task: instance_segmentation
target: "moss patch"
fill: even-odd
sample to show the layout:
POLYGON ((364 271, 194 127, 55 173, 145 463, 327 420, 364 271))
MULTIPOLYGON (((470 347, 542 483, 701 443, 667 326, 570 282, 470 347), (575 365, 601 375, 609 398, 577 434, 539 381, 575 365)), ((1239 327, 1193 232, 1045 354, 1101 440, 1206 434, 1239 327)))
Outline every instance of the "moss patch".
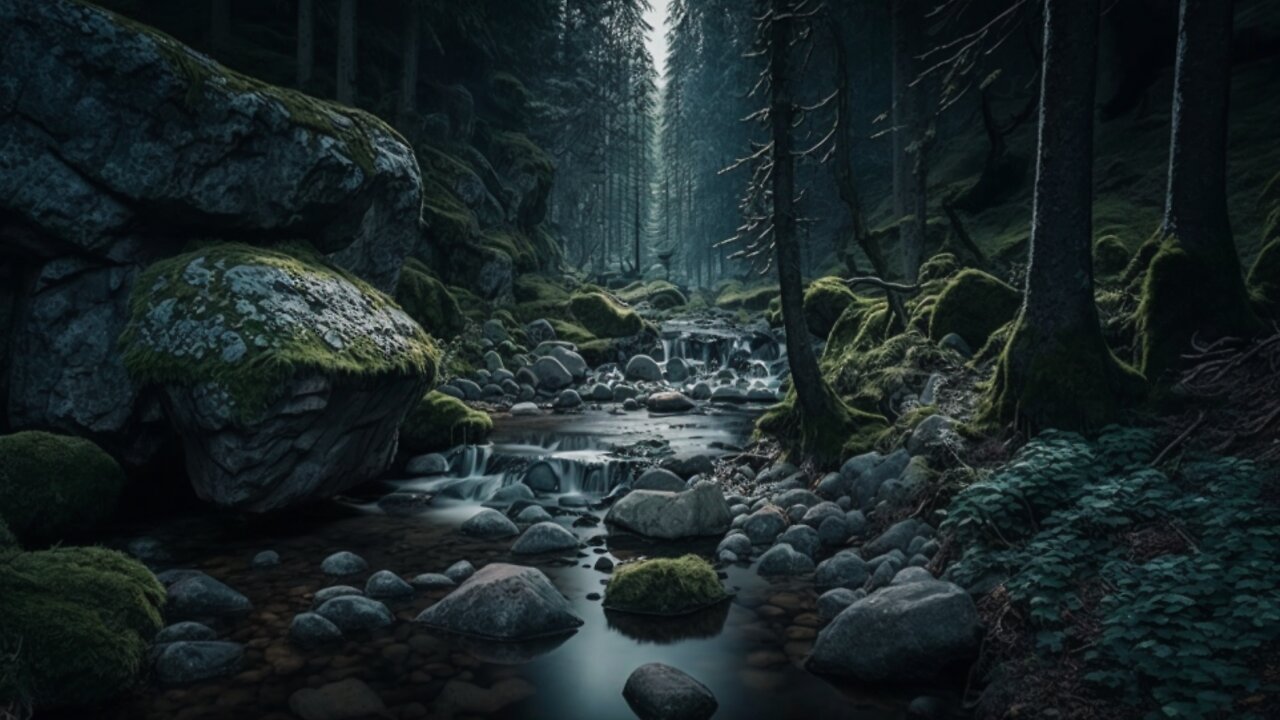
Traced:
POLYGON ((976 269, 965 269, 949 280, 933 305, 929 327, 929 337, 936 341, 952 333, 959 334, 972 348, 982 347, 994 331, 1015 317, 1021 304, 1021 295, 1016 289, 991 275, 976 269))
POLYGON ((90 705, 100 703, 134 684, 144 673, 150 642, 162 625, 160 610, 166 593, 149 569, 119 553, 99 548, 63 548, 29 553, 11 553, 0 562, 0 647, 19 650, 7 681, 9 688, 0 686, 0 696, 6 689, 38 707, 90 705))
POLYGON ((1252 266, 1248 278, 1249 289, 1256 308, 1261 315, 1272 318, 1280 318, 1280 236, 1266 243, 1252 266))
POLYGON ((555 331, 559 340, 581 346, 600 340, 596 336, 582 326, 572 322, 555 318, 549 318, 550 323, 555 331))
POLYGON ((654 308, 658 310, 668 310, 688 304, 688 299, 680 289, 672 283, 664 280, 656 280, 649 282, 635 282, 619 290, 615 294, 619 299, 630 304, 636 304, 647 301, 654 308))
POLYGON ((721 601, 728 597, 713 567, 705 560, 695 555, 686 555, 679 558, 657 558, 624 565, 617 568, 606 587, 604 603, 608 609, 659 615, 678 615, 695 611, 721 601))
POLYGON ((814 281, 806 288, 803 299, 804 317, 810 332, 817 337, 826 339, 837 321, 849 306, 858 300, 839 277, 825 277, 814 281))
POLYGON ((617 338, 634 336, 643 329, 643 321, 635 312, 618 304, 606 295, 599 293, 584 293, 573 296, 569 303, 570 310, 581 326, 593 335, 602 338, 617 338))
POLYGON ((86 532, 111 515, 115 508, 125 483, 125 474, 113 458, 88 440, 36 431, 28 431, 0 437, 0 513, 13 535, 27 544, 43 544, 86 532))
POLYGON ((1131 259, 1131 254, 1128 249, 1120 239, 1112 234, 1098 238, 1093 247, 1093 257, 1094 267, 1098 274, 1105 276, 1113 275, 1124 271, 1131 259))
POLYGON ((716 297, 715 304, 719 308, 727 310, 744 310, 748 312, 760 312, 768 309, 771 301, 778 297, 779 289, 775 286, 763 286, 745 287, 735 282, 727 285, 716 297))
POLYGON ((414 454, 442 451, 463 444, 472 444, 484 442, 492 431, 493 423, 488 414, 471 408, 460 400, 436 391, 431 391, 408 413, 400 431, 400 446, 403 451, 414 454))
POLYGON ((435 277, 425 265, 411 258, 403 266, 396 291, 395 298, 404 311, 434 337, 448 339, 456 337, 465 328, 466 319, 457 301, 447 287, 435 277))
POLYGON ((141 384, 173 384, 187 386, 210 383, 223 392, 232 416, 245 420, 266 408, 297 373, 313 371, 335 376, 368 377, 387 374, 435 376, 439 354, 430 339, 393 301, 358 278, 301 249, 285 252, 239 244, 218 245, 159 261, 142 273, 132 294, 130 320, 120 339, 125 365, 141 384))

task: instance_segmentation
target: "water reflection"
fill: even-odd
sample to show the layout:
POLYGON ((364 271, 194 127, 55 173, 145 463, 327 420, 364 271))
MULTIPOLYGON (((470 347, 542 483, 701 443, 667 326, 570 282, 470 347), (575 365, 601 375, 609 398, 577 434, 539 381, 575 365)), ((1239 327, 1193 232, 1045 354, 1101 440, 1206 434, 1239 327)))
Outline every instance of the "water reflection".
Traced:
POLYGON ((714 638, 723 631, 731 603, 726 599, 704 609, 678 616, 659 616, 639 614, 607 609, 604 612, 608 628, 640 643, 667 645, 686 640, 714 638))

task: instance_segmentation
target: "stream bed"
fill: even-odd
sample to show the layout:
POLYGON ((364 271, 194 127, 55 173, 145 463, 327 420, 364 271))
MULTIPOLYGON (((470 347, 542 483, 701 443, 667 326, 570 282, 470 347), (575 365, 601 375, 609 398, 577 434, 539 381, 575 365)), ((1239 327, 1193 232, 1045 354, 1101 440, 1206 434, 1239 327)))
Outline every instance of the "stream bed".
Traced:
POLYGON ((180 687, 143 686, 101 712, 103 718, 254 718, 310 720, 365 717, 418 718, 480 717, 603 720, 634 717, 621 694, 628 675, 643 663, 660 662, 680 668, 706 685, 720 702, 716 718, 902 718, 913 695, 848 688, 806 672, 801 665, 820 627, 813 584, 804 581, 770 582, 745 562, 724 568, 725 586, 735 594, 730 602, 682 618, 664 619, 606 612, 599 601, 609 574, 593 568, 600 556, 617 563, 643 556, 670 556, 693 552, 712 557, 718 537, 692 543, 657 543, 626 535, 608 535, 603 512, 560 499, 580 495, 593 502, 649 459, 638 461, 615 448, 645 448, 722 455, 747 442, 758 406, 707 407, 700 413, 675 416, 617 412, 604 407, 578 413, 527 417, 495 416, 496 430, 490 445, 454 450, 448 475, 428 479, 390 480, 357 489, 357 495, 267 518, 209 513, 175 519, 160 527, 131 528, 130 538, 144 537, 155 552, 153 567, 199 569, 244 594, 254 604, 251 612, 212 623, 220 638, 240 643, 247 649, 239 671, 231 676, 180 687), (420 591, 401 601, 386 601, 397 619, 392 627, 321 650, 300 650, 288 640, 291 618, 310 609, 315 591, 342 583, 362 588, 367 575, 386 568, 405 578, 440 572, 463 558, 479 567, 493 561, 540 567, 586 622, 575 634, 535 644, 486 643, 446 636, 411 621, 449 591, 420 591), (578 551, 534 556, 511 555, 511 539, 488 541, 469 537, 456 530, 501 486, 518 481, 537 462, 550 463, 563 485, 537 499, 584 542, 578 551), (385 512, 376 500, 391 492, 429 492, 435 497, 426 509, 407 515, 385 512), (319 566, 326 556, 345 549, 368 560, 368 571, 347 577, 325 576, 319 566), (279 565, 253 568, 251 558, 264 549, 279 553, 279 565), (322 696, 305 690, 328 687, 322 696))

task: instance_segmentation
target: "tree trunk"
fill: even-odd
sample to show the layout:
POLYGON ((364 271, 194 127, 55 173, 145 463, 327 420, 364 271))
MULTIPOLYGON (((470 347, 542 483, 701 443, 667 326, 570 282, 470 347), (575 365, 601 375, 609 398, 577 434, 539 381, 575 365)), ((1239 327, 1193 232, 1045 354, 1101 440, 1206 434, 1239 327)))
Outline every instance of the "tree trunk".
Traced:
POLYGON ((419 63, 421 32, 421 5, 419 0, 406 0, 402 41, 402 67, 399 112, 402 127, 405 127, 416 111, 417 89, 419 73, 419 63))
POLYGON ((1181 0, 1172 112, 1172 127, 1165 212, 1161 246, 1148 269, 1139 317, 1143 371, 1153 380, 1178 364, 1196 332, 1207 340, 1225 336, 1249 336, 1261 327, 1252 310, 1228 216, 1226 178, 1233 2, 1229 0, 1181 0))
POLYGON ((894 215, 898 222, 904 276, 907 282, 914 282, 923 258, 927 216, 927 168, 924 132, 924 92, 920 85, 913 86, 918 74, 916 57, 921 51, 926 9, 924 0, 891 0, 892 38, 893 57, 892 71, 893 170, 894 215))
POLYGON ((1022 309, 997 367, 986 415, 989 420, 1009 421, 1033 431, 1048 427, 1080 429, 1096 428, 1113 418, 1125 399, 1134 395, 1135 375, 1116 360, 1104 342, 1094 301, 1092 262, 1092 209, 1093 122, 1100 0, 1045 0, 1044 68, 1040 98, 1039 130, 1030 255, 1022 309))
POLYGON ((312 80, 314 68, 315 47, 314 36, 314 0, 300 0, 298 5, 297 22, 297 57, 296 61, 297 69, 297 88, 307 90, 312 80))
POLYGON ((356 92, 357 62, 356 0, 340 0, 338 24, 338 36, 336 98, 339 102, 349 105, 354 105, 356 92))

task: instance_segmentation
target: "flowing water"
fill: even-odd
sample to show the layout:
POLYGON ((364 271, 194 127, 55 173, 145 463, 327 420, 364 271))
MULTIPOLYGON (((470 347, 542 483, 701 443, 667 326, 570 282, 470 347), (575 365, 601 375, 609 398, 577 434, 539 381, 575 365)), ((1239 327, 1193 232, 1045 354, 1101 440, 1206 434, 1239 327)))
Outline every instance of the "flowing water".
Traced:
MULTIPOLYGON (((725 569, 725 585, 735 593, 732 601, 687 617, 668 620, 604 612, 599 599, 609 574, 593 569, 599 556, 615 561, 697 552, 711 558, 718 537, 699 543, 652 543, 633 536, 608 534, 598 500, 662 454, 704 453, 719 457, 747 442, 758 407, 712 406, 698 414, 667 416, 595 408, 579 414, 519 418, 499 415, 492 444, 453 450, 446 477, 390 480, 358 489, 359 495, 265 519, 207 513, 129 532, 158 540, 169 556, 157 567, 198 567, 248 596, 255 606, 250 614, 214 624, 221 637, 245 644, 244 665, 236 676, 179 688, 143 687, 101 712, 103 718, 289 718, 307 715, 289 702, 297 691, 357 678, 378 694, 390 718, 467 717, 608 720, 634 717, 620 694, 628 674, 643 663, 662 662, 681 668, 711 688, 720 705, 716 718, 902 718, 911 695, 844 687, 806 672, 800 665, 820 627, 811 583, 769 583, 746 564, 725 569), (447 592, 420 592, 405 601, 388 603, 398 620, 392 628, 321 651, 300 651, 286 640, 293 615, 309 610, 314 592, 335 584, 363 585, 366 575, 334 579, 320 573, 320 560, 339 549, 355 552, 370 561, 370 572, 387 568, 406 578, 442 570, 463 558, 478 566, 496 561, 538 566, 548 575, 586 622, 574 635, 530 645, 483 643, 441 635, 410 621, 447 592), (530 479, 532 473, 548 483, 538 500, 585 543, 580 551, 531 557, 511 556, 510 540, 484 541, 461 535, 456 528, 505 485, 530 479), (427 510, 407 517, 384 512, 377 500, 392 492, 428 492, 435 497, 427 510), (252 555, 267 548, 280 553, 279 566, 250 568, 252 555)), ((736 336, 709 339, 676 332, 667 338, 667 353, 722 367, 745 355, 765 364, 769 353, 736 336)), ((326 703, 324 717, 344 717, 341 699, 326 703)))

